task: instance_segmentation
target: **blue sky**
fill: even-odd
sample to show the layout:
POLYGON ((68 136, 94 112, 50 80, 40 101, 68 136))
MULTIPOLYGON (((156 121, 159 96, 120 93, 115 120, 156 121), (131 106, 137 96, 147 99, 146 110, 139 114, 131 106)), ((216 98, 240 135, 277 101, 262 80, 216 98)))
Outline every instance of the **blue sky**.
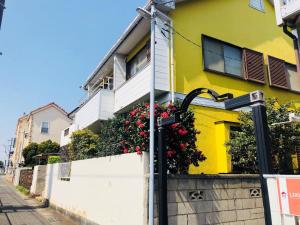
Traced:
POLYGON ((88 0, 84 1, 74 0, 70 1, 52 0, 29 0, 25 1, 15 0, 7 0, 0 35, 0 51, 4 53, 0 58, 0 102, 1 106, 0 117, 0 160, 4 158, 4 145, 8 145, 8 139, 14 136, 17 118, 35 108, 50 102, 55 102, 68 111, 72 110, 80 101, 83 96, 83 92, 79 87, 122 33, 136 14, 135 10, 137 6, 143 6, 147 0, 88 0))

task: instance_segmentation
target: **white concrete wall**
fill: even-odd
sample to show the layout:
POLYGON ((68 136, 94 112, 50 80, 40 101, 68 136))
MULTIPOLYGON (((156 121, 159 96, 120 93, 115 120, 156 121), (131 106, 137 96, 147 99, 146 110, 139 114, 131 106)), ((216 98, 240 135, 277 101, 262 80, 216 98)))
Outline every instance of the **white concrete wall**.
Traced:
POLYGON ((101 90, 96 94, 87 102, 82 106, 76 114, 75 116, 74 123, 75 124, 77 125, 79 129, 83 129, 92 124, 98 120, 106 120, 111 117, 113 116, 114 98, 114 92, 109 90, 103 90, 105 89, 101 90))
POLYGON ((30 189, 30 193, 36 195, 41 195, 45 187, 46 171, 47 168, 46 165, 38 165, 40 166, 35 166, 33 171, 33 175, 32 184, 30 189))
POLYGON ((58 174, 59 164, 48 165, 47 169, 46 186, 44 194, 45 198, 49 199, 50 203, 69 211, 75 214, 86 218, 91 221, 99 224, 112 225, 146 225, 147 217, 147 185, 148 163, 148 153, 141 156, 134 153, 130 154, 77 161, 72 162, 70 181, 63 181, 58 178, 58 174))

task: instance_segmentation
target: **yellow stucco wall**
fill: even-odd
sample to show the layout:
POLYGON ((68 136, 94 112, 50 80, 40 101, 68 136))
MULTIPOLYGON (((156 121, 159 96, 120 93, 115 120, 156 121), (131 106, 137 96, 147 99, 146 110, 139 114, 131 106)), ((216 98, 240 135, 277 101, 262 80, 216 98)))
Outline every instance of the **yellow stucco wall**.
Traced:
MULTIPOLYGON (((176 9, 170 15, 173 19, 175 29, 196 43, 201 44, 201 35, 203 34, 243 47, 255 50, 264 53, 265 60, 268 54, 283 59, 291 63, 295 63, 295 59, 292 41, 282 32, 282 28, 276 26, 275 14, 273 6, 266 0, 264 1, 265 9, 263 13, 248 6, 249 0, 192 0, 183 3, 177 4, 176 9)), ((175 74, 175 91, 181 93, 188 93, 196 88, 204 87, 213 89, 219 93, 232 92, 236 97, 255 90, 263 90, 267 97, 276 96, 281 103, 292 100, 300 105, 300 95, 292 92, 271 87, 268 86, 267 72, 266 75, 267 84, 263 85, 210 72, 205 72, 202 62, 202 49, 188 42, 178 35, 174 34, 174 52, 175 74)), ((215 122, 223 120, 237 122, 237 113, 230 112, 211 108, 197 107, 193 107, 196 118, 196 128, 202 132, 198 137, 198 145, 207 157, 206 161, 196 168, 192 166, 189 173, 219 173, 230 172, 230 166, 224 142, 229 136, 228 125, 220 123, 215 125, 215 122)))

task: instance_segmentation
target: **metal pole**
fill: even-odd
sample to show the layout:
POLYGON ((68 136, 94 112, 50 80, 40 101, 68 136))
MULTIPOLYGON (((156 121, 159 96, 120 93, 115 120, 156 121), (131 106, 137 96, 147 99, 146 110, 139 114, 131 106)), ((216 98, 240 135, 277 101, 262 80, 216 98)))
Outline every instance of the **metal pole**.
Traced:
POLYGON ((160 126, 158 129, 158 174, 159 172, 158 181, 158 187, 159 203, 158 207, 159 217, 159 225, 168 225, 168 217, 167 186, 167 160, 166 153, 165 134, 165 130, 164 126, 160 126))
POLYGON ((149 204, 148 208, 149 212, 149 225, 154 225, 154 145, 155 135, 154 131, 155 127, 154 128, 155 118, 154 112, 155 96, 155 23, 156 25, 155 13, 156 9, 154 4, 152 4, 151 7, 151 66, 152 72, 151 70, 150 89, 150 130, 149 151, 150 158, 149 169, 149 196, 148 194, 149 200, 149 204))
POLYGON ((270 141, 268 124, 267 123, 267 118, 266 109, 265 104, 259 103, 252 107, 254 125, 255 127, 256 142, 257 150, 257 156, 258 158, 260 175, 262 192, 263 204, 264 208, 265 222, 266 225, 272 225, 271 214, 270 209, 269 196, 266 179, 264 179, 263 174, 272 174, 272 166, 270 141))

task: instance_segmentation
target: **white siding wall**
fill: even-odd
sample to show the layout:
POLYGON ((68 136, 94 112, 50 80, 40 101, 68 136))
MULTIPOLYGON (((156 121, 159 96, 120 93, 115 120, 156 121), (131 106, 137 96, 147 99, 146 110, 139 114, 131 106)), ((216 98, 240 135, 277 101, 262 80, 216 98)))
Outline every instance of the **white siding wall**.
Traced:
POLYGON ((125 56, 117 54, 114 57, 114 89, 118 89, 125 81, 126 83, 126 65, 125 56))
POLYGON ((70 139, 71 136, 74 131, 78 130, 78 126, 76 124, 72 124, 69 128, 69 134, 65 136, 64 133, 64 129, 61 133, 60 146, 64 146, 70 143, 71 140, 70 139))
POLYGON ((113 116, 114 98, 114 92, 109 90, 103 90, 105 89, 101 90, 86 103, 79 110, 76 114, 75 117, 74 122, 78 127, 78 129, 82 129, 85 128, 98 120, 105 120, 113 116))
MULTIPOLYGON (((157 24, 155 32, 156 37, 155 56, 155 70, 156 74, 155 81, 155 89, 157 90, 169 92, 170 90, 170 43, 169 36, 167 32, 165 32, 166 38, 161 32, 161 28, 165 26, 163 21, 157 18, 157 24)), ((121 86, 115 91, 115 104, 114 111, 116 112, 143 97, 150 92, 150 88, 151 66, 151 62, 147 67, 132 78, 121 86)))
POLYGON ((147 217, 147 184, 148 162, 148 154, 144 153, 142 157, 135 153, 129 154, 85 160, 77 161, 72 162, 70 181, 63 181, 58 178, 58 174, 59 164, 47 165, 46 187, 44 194, 45 198, 49 199, 50 203, 55 205, 77 215, 85 218, 98 224, 113 225, 146 225, 147 217))
POLYGON ((156 74, 155 81, 156 79, 155 86, 156 90, 170 91, 170 48, 169 33, 164 31, 165 37, 162 33, 162 28, 168 28, 164 26, 165 21, 163 21, 159 18, 157 18, 157 23, 155 31, 156 42, 155 49, 155 70, 156 74))

